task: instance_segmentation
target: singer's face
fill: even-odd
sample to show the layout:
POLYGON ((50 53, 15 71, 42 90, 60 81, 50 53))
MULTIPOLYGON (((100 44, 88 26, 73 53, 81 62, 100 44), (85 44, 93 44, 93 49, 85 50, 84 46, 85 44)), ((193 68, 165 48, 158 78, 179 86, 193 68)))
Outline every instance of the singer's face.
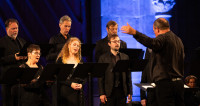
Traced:
POLYGON ((63 23, 59 24, 60 30, 60 32, 61 34, 66 36, 69 32, 71 28, 71 22, 69 21, 64 21, 63 23))
POLYGON ((106 28, 108 36, 110 36, 114 34, 117 34, 118 29, 118 25, 113 26, 112 24, 111 26, 110 26, 107 28, 106 28))
POLYGON ((80 47, 80 43, 79 42, 75 40, 76 41, 72 41, 69 45, 69 52, 72 54, 77 54, 79 51, 80 47))
POLYGON ((37 63, 38 63, 38 62, 40 58, 40 54, 41 56, 40 50, 34 50, 30 53, 28 53, 28 58, 29 56, 28 60, 29 58, 32 62, 37 63))
POLYGON ((191 88, 195 88, 196 86, 196 84, 195 79, 190 79, 188 84, 187 85, 191 88))
POLYGON ((110 42, 108 44, 112 50, 117 51, 119 51, 120 45, 120 38, 118 37, 114 37, 116 38, 111 38, 110 42))
POLYGON ((8 27, 6 29, 7 35, 13 39, 17 39, 16 38, 18 34, 18 29, 19 31, 18 26, 19 25, 15 22, 10 22, 8 27))

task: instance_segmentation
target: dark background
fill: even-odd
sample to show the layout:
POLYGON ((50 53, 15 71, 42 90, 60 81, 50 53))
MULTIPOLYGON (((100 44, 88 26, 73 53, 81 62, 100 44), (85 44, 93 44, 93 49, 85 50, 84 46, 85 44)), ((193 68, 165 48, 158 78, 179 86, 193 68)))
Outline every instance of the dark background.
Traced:
MULTIPOLYGON (((101 38, 101 14, 100 10, 101 0, 0 0, 0 37, 7 35, 6 34, 4 24, 5 20, 9 18, 16 18, 19 22, 19 36, 23 38, 28 41, 35 43, 48 43, 50 37, 59 33, 59 28, 58 23, 60 18, 64 15, 69 15, 72 19, 72 26, 70 32, 71 35, 80 38, 83 43, 91 44, 95 44, 95 42, 101 38)), ((181 38, 184 44, 185 48, 185 76, 190 75, 188 74, 193 74, 200 78, 200 53, 198 47, 200 47, 200 0, 175 0, 176 4, 171 11, 172 17, 170 20, 171 30, 181 38)), ((92 62, 92 59, 88 60, 92 62)))

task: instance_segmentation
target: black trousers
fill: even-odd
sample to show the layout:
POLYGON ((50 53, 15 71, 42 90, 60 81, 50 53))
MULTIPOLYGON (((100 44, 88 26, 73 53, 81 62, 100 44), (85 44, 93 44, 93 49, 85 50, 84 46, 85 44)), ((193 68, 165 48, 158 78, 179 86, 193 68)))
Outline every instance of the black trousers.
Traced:
POLYGON ((153 88, 151 89, 147 89, 147 106, 158 106, 156 100, 156 96, 155 89, 153 88))
POLYGON ((118 87, 120 88, 113 88, 111 95, 112 96, 107 97, 107 101, 106 104, 101 103, 101 106, 126 106, 126 96, 125 95, 122 87, 118 87))
POLYGON ((156 93, 156 100, 158 104, 158 106, 184 106, 184 84, 182 80, 173 81, 169 80, 160 80, 162 81, 157 81, 156 84, 156 89, 155 87, 156 93))
POLYGON ((11 93, 11 89, 12 85, 8 84, 2 84, 1 86, 1 90, 2 96, 3 106, 12 106, 12 102, 11 93))

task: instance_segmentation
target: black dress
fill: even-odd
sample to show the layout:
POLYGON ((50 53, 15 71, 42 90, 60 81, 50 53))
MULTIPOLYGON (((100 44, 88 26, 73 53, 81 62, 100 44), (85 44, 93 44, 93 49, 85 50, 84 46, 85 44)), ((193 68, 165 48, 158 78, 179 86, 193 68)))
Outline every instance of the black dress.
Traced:
MULTIPOLYGON (((28 84, 25 86, 20 86, 20 100, 21 106, 50 106, 50 103, 47 95, 45 91, 46 85, 46 83, 37 82, 32 84, 28 84)), ((38 65, 39 70, 38 71, 35 75, 34 78, 35 79, 42 74, 43 69, 42 65, 38 65)), ((30 68, 27 64, 23 63, 25 64, 20 65, 20 67, 25 68, 30 68)), ((12 88, 14 89, 19 88, 19 86, 17 85, 12 88)))
MULTIPOLYGON (((76 83, 83 84, 84 81, 85 83, 85 81, 79 78, 71 78, 73 75, 75 68, 71 71, 71 73, 66 80, 67 81, 62 82, 58 82, 59 86, 59 90, 57 91, 60 93, 58 93, 60 97, 59 99, 59 103, 58 101, 59 105, 57 106, 84 106, 83 93, 83 89, 79 90, 74 90, 71 86, 72 82, 76 83)), ((57 62, 58 63, 62 63, 62 61, 60 57, 57 62)))

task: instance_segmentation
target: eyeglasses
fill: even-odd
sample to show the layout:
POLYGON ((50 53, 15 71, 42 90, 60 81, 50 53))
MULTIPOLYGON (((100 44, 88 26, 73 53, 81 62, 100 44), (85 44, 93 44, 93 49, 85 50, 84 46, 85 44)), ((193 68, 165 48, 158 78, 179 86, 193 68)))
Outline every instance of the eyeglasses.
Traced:
POLYGON ((42 55, 41 54, 40 52, 32 52, 32 54, 38 55, 42 55))
POLYGON ((121 43, 121 41, 119 40, 113 40, 115 41, 111 41, 109 42, 117 43, 121 43))
POLYGON ((114 31, 114 30, 118 31, 118 28, 108 28, 112 31, 114 31))

